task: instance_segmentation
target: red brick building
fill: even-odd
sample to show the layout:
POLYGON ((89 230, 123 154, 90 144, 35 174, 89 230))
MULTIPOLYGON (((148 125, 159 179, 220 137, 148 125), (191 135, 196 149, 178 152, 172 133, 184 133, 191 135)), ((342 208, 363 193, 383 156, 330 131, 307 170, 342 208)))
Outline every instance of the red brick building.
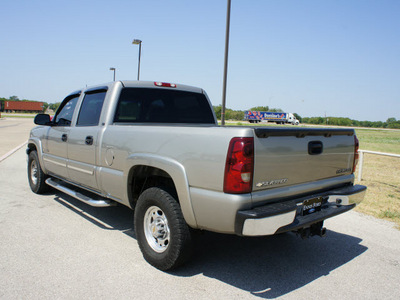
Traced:
POLYGON ((38 113, 43 112, 43 102, 33 102, 19 101, 5 101, 4 104, 4 112, 29 112, 38 113))

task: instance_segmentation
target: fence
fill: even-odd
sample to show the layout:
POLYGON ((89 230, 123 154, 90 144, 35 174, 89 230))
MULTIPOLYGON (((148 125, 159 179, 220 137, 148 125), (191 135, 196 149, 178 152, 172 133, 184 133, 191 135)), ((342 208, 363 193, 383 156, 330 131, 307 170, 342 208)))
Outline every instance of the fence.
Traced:
POLYGON ((362 179, 363 162, 364 158, 364 153, 366 153, 378 155, 385 156, 396 157, 400 158, 400 155, 396 154, 387 153, 371 151, 367 150, 359 150, 360 157, 359 160, 359 168, 358 177, 358 181, 361 181, 362 179))

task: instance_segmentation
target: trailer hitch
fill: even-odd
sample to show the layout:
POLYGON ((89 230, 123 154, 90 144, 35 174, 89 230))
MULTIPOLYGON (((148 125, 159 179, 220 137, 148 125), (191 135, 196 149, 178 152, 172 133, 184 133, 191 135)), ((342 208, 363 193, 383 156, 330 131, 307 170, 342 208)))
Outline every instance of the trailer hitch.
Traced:
POLYGON ((302 228, 296 231, 296 234, 300 236, 302 239, 306 239, 310 237, 310 236, 314 236, 317 235, 321 237, 325 237, 326 235, 326 229, 327 228, 323 227, 323 221, 320 221, 320 222, 313 224, 309 227, 302 228))

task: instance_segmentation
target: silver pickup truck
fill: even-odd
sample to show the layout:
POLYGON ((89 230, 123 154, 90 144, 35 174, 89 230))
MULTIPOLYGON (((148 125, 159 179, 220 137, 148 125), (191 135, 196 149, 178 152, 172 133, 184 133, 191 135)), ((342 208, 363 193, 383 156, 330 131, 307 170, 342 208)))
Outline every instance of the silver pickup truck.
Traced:
POLYGON ((323 220, 350 210, 364 198, 366 187, 354 184, 354 172, 358 158, 358 142, 353 129, 328 129, 256 127, 219 127, 212 106, 205 92, 200 88, 160 82, 118 81, 75 91, 63 100, 53 119, 47 114, 38 114, 34 121, 38 126, 31 131, 27 149, 28 159, 28 179, 32 191, 39 194, 52 187, 93 206, 104 207, 119 203, 134 209, 134 227, 137 240, 144 257, 152 265, 164 271, 179 266, 189 258, 192 248, 192 234, 194 229, 246 236, 262 236, 294 231, 304 238, 313 235, 325 235, 323 220))

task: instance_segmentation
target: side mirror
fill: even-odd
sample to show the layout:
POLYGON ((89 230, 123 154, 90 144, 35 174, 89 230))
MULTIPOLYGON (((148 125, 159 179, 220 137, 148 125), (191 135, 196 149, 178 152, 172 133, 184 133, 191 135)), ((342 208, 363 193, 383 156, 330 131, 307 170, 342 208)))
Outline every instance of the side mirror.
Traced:
POLYGON ((50 125, 51 122, 50 115, 46 114, 37 114, 34 119, 34 123, 37 125, 50 125))

